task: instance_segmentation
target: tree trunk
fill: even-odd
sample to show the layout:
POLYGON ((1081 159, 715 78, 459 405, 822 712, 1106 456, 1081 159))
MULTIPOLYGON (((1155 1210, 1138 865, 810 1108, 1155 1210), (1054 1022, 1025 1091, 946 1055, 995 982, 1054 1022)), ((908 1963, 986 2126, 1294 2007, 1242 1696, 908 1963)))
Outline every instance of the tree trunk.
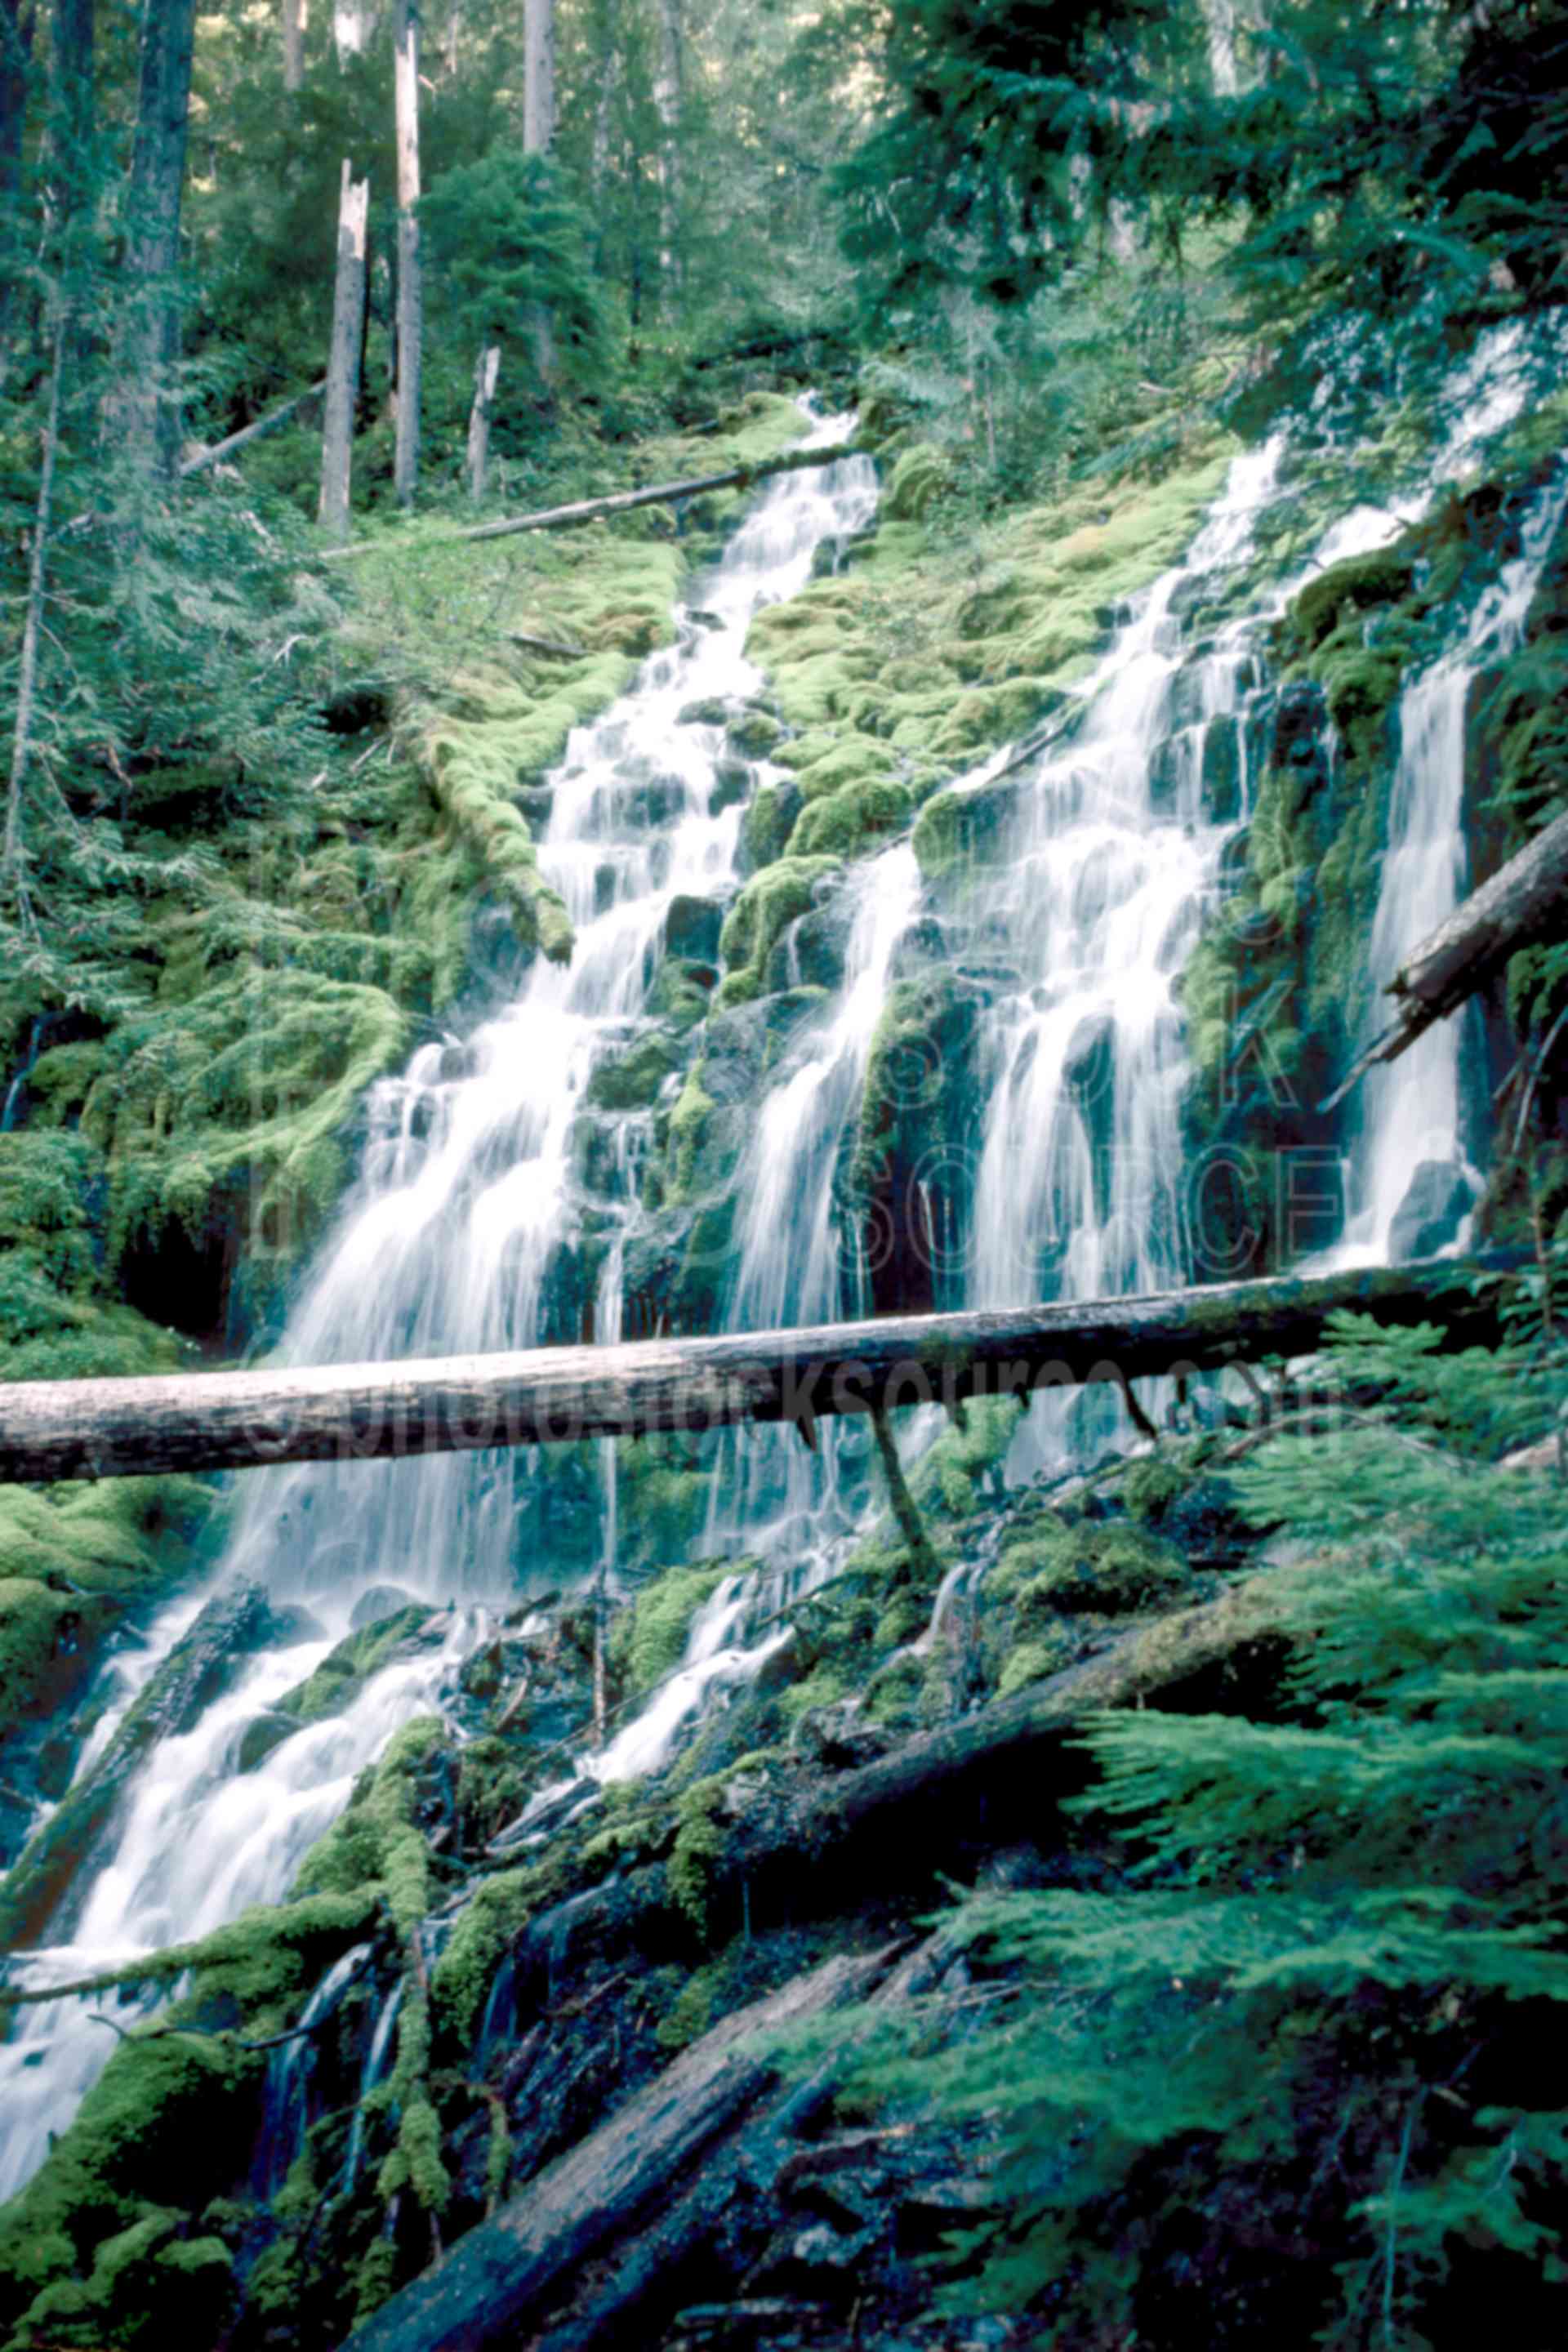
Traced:
POLYGON ((283 87, 288 93, 297 93, 302 86, 304 68, 304 38, 308 17, 308 0, 281 0, 281 35, 283 87))
POLYGON ((1392 1023, 1358 1059, 1343 1081, 1321 1107, 1325 1112, 1338 1106, 1373 1062, 1396 1060, 1428 1028, 1496 976, 1515 950, 1542 938, 1560 935, 1568 892, 1568 813, 1552 822, 1495 875, 1467 898, 1441 927, 1414 949, 1387 988, 1400 1001, 1392 1023))
POLYGON ((24 130, 27 88, 36 29, 36 10, 32 0, 0 0, 0 227, 9 239, 17 225, 10 218, 20 194, 24 130))
POLYGON ((395 103, 397 159, 398 274, 396 313, 397 386, 395 488, 398 503, 405 508, 413 504, 417 486, 422 371, 422 289, 419 226, 416 208, 420 194, 418 110, 419 74, 419 20, 416 0, 398 0, 395 37, 395 103))
POLYGON ((380 12, 371 0, 334 0, 332 20, 333 43, 340 68, 352 58, 365 54, 380 20, 380 12))
POLYGON ((1218 1285, 1152 1296, 971 1313, 889 1318, 795 1330, 312 1369, 0 1384, 0 1481, 32 1481, 241 1467, 289 1461, 384 1458, 742 1423, 792 1422, 809 1436, 818 1416, 1032 1393, 1035 1390, 1197 1373, 1239 1361, 1305 1354, 1321 1345, 1329 1316, 1342 1308, 1374 1313, 1392 1323, 1441 1321, 1454 1345, 1495 1342, 1500 1332, 1494 1285, 1477 1286, 1477 1272, 1511 1272, 1520 1259, 1496 1257, 1218 1285))
POLYGON ((717 2144, 775 2084, 781 2064, 776 2039, 792 2026, 893 1987, 897 1947, 866 1957, 839 1957, 723 2021, 577 2145, 552 2162, 495 2215, 467 2232, 440 2263, 405 2288, 346 2340, 344 2352, 457 2352, 457 2348, 520 2344, 534 2335, 530 2322, 556 2293, 589 2279, 595 2258, 616 2237, 668 2205, 677 2186, 704 2165, 717 2144))
POLYGON ((491 415, 501 353, 499 345, 489 345, 480 350, 475 371, 475 388, 468 431, 467 467, 471 499, 476 505, 481 503, 485 493, 491 415))
POLYGON ((16 691, 16 706, 7 795, 6 818, 0 867, 10 879, 19 879, 24 846, 24 803, 37 686, 37 655, 41 627, 67 329, 64 312, 56 318, 53 353, 29 569, 29 582, 16 691))
POLYGON ((51 195, 62 221, 90 207, 96 160, 95 44, 95 0, 56 0, 51 25, 51 60, 54 120, 51 128, 51 195))
POLYGON ((681 128, 683 70, 680 0, 658 0, 658 65, 652 95, 661 128, 659 233, 659 263, 662 298, 668 307, 680 283, 679 223, 681 190, 681 128))
POLYGON ((342 163, 331 341, 323 422, 322 457, 319 521, 333 539, 342 542, 349 537, 353 436, 360 369, 369 181, 353 182, 351 161, 342 163))
MULTIPOLYGON (((733 487, 747 488, 779 474, 827 466, 856 453, 849 443, 824 449, 791 451, 773 459, 704 477, 606 496, 420 540, 420 549, 489 540, 537 530, 566 528, 648 505, 684 499, 709 490, 733 487)), ((362 548, 343 548, 326 560, 348 560, 365 551, 362 548)))
POLYGON ((555 130, 555 43, 554 0, 525 0, 524 37, 525 74, 523 143, 526 153, 545 153, 552 146, 555 130))
POLYGON ((182 462, 179 472, 182 479, 232 457, 244 447, 278 429, 328 390, 327 379, 323 379, 304 392, 292 397, 247 425, 182 462))
POLYGON ((188 127, 195 0, 145 0, 142 34, 137 120, 127 201, 126 268, 129 280, 129 322, 123 348, 124 382, 119 407, 130 452, 145 470, 173 475, 180 445, 180 401, 173 375, 179 355, 180 311, 177 280, 180 223, 188 127))

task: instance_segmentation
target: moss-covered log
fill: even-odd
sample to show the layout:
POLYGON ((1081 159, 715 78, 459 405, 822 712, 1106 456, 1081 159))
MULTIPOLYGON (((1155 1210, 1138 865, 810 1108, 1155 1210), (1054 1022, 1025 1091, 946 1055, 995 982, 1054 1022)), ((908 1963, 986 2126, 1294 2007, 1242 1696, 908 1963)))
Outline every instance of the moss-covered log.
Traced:
POLYGON ((1513 1262, 1496 1257, 1205 1286, 1146 1297, 868 1321, 767 1333, 469 1356, 394 1364, 16 1384, 0 1391, 0 1481, 48 1481, 328 1459, 385 1458, 755 1423, 794 1422, 808 1435, 817 1416, 970 1399, 1215 1370, 1233 1362, 1304 1354, 1321 1343, 1329 1317, 1344 1309, 1372 1312, 1393 1323, 1441 1322, 1456 1344, 1495 1343, 1500 1335, 1495 1281, 1513 1262))

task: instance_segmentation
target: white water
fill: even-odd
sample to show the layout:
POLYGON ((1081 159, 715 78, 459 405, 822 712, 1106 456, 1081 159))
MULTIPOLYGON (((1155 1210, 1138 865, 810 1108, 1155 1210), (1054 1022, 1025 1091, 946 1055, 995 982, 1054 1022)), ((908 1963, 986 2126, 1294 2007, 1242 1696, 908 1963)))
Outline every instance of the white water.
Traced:
MULTIPOLYGON (((1462 642, 1409 684, 1398 711, 1400 753, 1390 805, 1389 832, 1369 952, 1373 984, 1384 987, 1409 953, 1452 915, 1465 891, 1466 713, 1477 674, 1516 648, 1568 499, 1567 475, 1537 496, 1524 528, 1521 551, 1477 604, 1462 642)), ((1337 1264, 1381 1264, 1422 1254, 1420 1225, 1414 1214, 1398 1223, 1416 1178, 1426 1187, 1432 1230, 1446 1229, 1448 1246, 1461 1247, 1467 1228, 1458 1213, 1481 1192, 1481 1178, 1465 1156, 1463 1059, 1478 1026, 1474 1006, 1431 1027, 1393 1064, 1375 1064, 1361 1083, 1362 1126, 1352 1154, 1349 1186, 1351 1212, 1337 1264)), ((1373 1008, 1373 1034, 1382 1027, 1385 997, 1373 1008)))
MULTIPOLYGON (((1265 613, 1184 659, 1178 614, 1183 586, 1242 566, 1279 461, 1275 447, 1241 458, 1186 561, 1148 591, 1081 694, 1079 714, 1022 793, 1014 854, 976 894, 990 960, 1005 971, 984 1040, 966 1304, 1158 1286, 1194 1270, 1177 1116, 1186 1066, 1173 984, 1247 794, 1247 706, 1259 681, 1249 643, 1265 613), (1237 732, 1237 815, 1211 822, 1203 794, 1206 740, 1216 728, 1237 732), (1070 1066, 1087 1027, 1102 1044, 1099 1096, 1070 1066)), ((710 807, 719 730, 679 722, 688 702, 754 690, 742 646, 752 611, 804 585, 816 543, 863 520, 875 494, 864 467, 778 486, 742 531, 703 601, 718 628, 682 618, 678 648, 650 661, 631 695, 568 748, 541 860, 579 924, 571 968, 534 967, 514 1002, 462 1044, 430 1045, 374 1094, 363 1178, 288 1336, 291 1360, 325 1362, 516 1346, 550 1335, 560 1270, 584 1235, 575 1128, 595 1061, 636 1033, 672 896, 721 890, 731 876, 739 813, 710 807)), ((247 1902, 273 1900, 397 1724, 445 1699, 490 1604, 562 1572, 534 1458, 516 1454, 265 1473, 247 1482, 228 1568, 311 1601, 324 1635, 255 1661, 193 1732, 159 1748, 132 1790, 110 1860, 85 1892, 69 1943, 28 1960, 36 1979, 56 1981, 216 1925, 247 1902), (462 1595, 439 1643, 380 1675, 343 1716, 294 1735, 249 1776, 232 1769, 243 1727, 319 1663, 361 1592, 386 1582, 437 1601, 462 1595)), ((854 877, 844 985, 792 1048, 761 1107, 725 1318, 730 1328, 821 1319, 861 1304, 860 1275, 839 1234, 832 1191, 899 944, 920 904, 913 855, 900 845, 854 877)), ((573 1781, 540 1793, 538 1817, 664 1761, 683 1724, 788 1638, 777 1616, 828 1569, 854 1517, 853 1433, 825 1423, 818 1456, 784 1432, 725 1438, 710 1535, 763 1554, 761 1570, 724 1580, 693 1624, 680 1669, 573 1781)), ((33 2011, 0 2059, 8 2134, 0 2158, 0 2196, 24 2181, 108 2055, 107 2032, 74 2002, 33 2011)), ((596 1288, 596 1335, 619 1331, 621 1251, 635 1211, 636 1114, 596 1209, 613 1227, 596 1288)), ((1408 515, 1367 509, 1347 518, 1319 551, 1321 562, 1382 542, 1408 515)), ((587 1542, 573 1538, 584 1572, 616 1557, 613 1450, 587 1542)), ((1068 1433, 1037 1406, 1014 1466, 1065 1450, 1068 1433)), ((189 1621, 188 1604, 153 1629, 152 1664, 189 1621)), ((366 2069, 384 2064, 395 2011, 386 2009, 366 2069)), ((1073 1435, 1090 1435, 1107 1409, 1098 1399, 1073 1435)))
MULTIPOLYGON (((363 1176, 286 1337, 285 1360, 306 1364, 522 1347, 549 1336, 553 1276, 581 1231, 574 1132, 595 1062, 636 1034, 673 897, 720 891, 731 882, 740 810, 711 810, 721 729, 679 721, 689 703, 752 694, 762 683, 742 652, 753 612, 800 592, 820 541, 858 529, 876 502, 874 469, 858 459, 775 483, 741 529, 702 593, 703 624, 680 612, 676 646, 649 659, 631 691, 597 724, 575 731, 559 771, 540 865, 571 910, 578 942, 569 968, 535 961, 514 1000, 466 1040, 423 1046, 404 1073, 372 1090, 363 1176)), ((223 1571, 310 1601, 322 1636, 250 1660, 192 1732, 159 1745, 122 1801, 109 1853, 74 1902, 69 1941, 22 1960, 29 1982, 58 1982, 209 1931, 249 1904, 275 1902, 398 1725, 450 1699, 461 1661, 487 1636, 484 1608, 560 1574, 546 1548, 548 1489, 532 1454, 510 1453, 279 1469, 248 1479, 223 1571), (344 1713, 294 1733, 248 1774, 235 1769, 244 1728, 308 1675, 346 1630, 358 1597, 386 1584, 450 1607, 444 1639, 376 1675, 344 1713)), ((0 2199, 27 2179, 108 2057, 114 2039, 82 2000, 34 2008, 0 2053, 0 2199)), ((145 1662, 150 1672, 190 1623, 191 1603, 182 1601, 153 1628, 145 1662)), ((815 422, 809 438, 824 446, 843 437, 848 419, 815 422)), ((629 1201, 599 1204, 625 1218, 629 1201)))

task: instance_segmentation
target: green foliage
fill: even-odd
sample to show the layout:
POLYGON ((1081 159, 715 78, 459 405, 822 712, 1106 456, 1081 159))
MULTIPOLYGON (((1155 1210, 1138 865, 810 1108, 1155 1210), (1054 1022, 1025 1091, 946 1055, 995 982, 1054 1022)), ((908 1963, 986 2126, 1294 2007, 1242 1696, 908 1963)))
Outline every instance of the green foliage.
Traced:
POLYGON ((564 186, 560 168, 552 159, 500 144, 474 163, 458 165, 436 180, 420 205, 421 223, 456 324, 468 346, 501 343, 507 360, 537 370, 528 344, 548 337, 548 366, 535 394, 553 392, 563 380, 583 390, 603 373, 608 359, 606 307, 585 265, 591 240, 588 222, 564 186))
POLYGON ((1275 1571, 1270 1605, 1291 1641, 1284 1683, 1225 1713, 1140 1712, 1107 1717, 1087 1735, 1096 1781, 1073 1806, 1089 1833, 1116 1832, 1125 1858, 1109 1890, 977 1896, 953 1923, 991 1999, 979 2019, 889 2041, 864 2077, 886 2097, 923 2099, 1001 2130, 1003 2210, 953 2244, 953 2301, 1029 2312, 1040 2342, 1084 2347, 1112 2331, 1152 2344, 1258 2342, 1259 2330, 1333 2347, 1432 2341, 1447 2297, 1531 2273, 1530 2332, 1545 2334, 1567 2278, 1550 2217, 1565 2187, 1568 2143, 1542 2053, 1565 1989, 1560 1915, 1568 1866, 1557 1759, 1568 1723, 1568 1589, 1560 1489, 1544 1477, 1498 1467, 1500 1450, 1556 1410, 1561 1351, 1443 1356, 1436 1332, 1394 1333, 1347 1318, 1335 1339, 1333 1370, 1390 1397, 1388 1425, 1277 1442, 1235 1473, 1247 1511, 1310 1547, 1300 1566, 1275 1571))

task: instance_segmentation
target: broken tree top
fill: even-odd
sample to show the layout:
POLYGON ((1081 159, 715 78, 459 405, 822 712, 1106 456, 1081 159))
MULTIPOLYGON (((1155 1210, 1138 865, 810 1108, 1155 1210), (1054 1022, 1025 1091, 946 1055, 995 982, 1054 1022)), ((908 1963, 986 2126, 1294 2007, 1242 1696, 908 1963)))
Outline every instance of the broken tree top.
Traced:
POLYGON ((1118 1383, 1311 1351, 1337 1309, 1370 1310, 1387 1321, 1442 1323, 1455 1345, 1498 1338, 1497 1281, 1513 1261, 1489 1258, 1234 1283, 1137 1297, 867 1321, 780 1331, 299 1370, 278 1367, 193 1375, 18 1383, 0 1388, 0 1483, 247 1467, 306 1460, 376 1459, 749 1423, 794 1422, 813 1443, 818 1417, 1107 1381, 1118 1383))

